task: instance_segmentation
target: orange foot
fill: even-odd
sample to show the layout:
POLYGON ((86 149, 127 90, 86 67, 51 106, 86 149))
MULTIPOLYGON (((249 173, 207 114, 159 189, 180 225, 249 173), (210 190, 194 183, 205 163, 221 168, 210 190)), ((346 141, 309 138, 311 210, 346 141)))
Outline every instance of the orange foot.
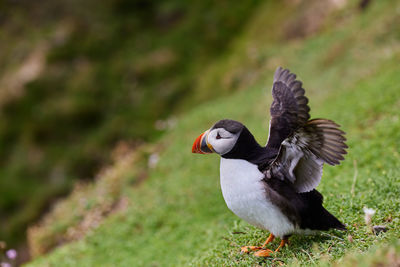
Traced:
POLYGON ((254 256, 259 257, 271 257, 271 254, 274 253, 272 250, 268 249, 262 249, 254 253, 254 256))
POLYGON ((262 249, 262 247, 258 246, 244 246, 242 247, 241 248, 241 253, 250 253, 252 251, 256 251, 262 249))
POLYGON ((288 244, 289 244, 288 239, 287 237, 281 240, 281 242, 278 248, 274 251, 265 248, 266 245, 274 240, 274 235, 270 234, 269 238, 267 240, 263 245, 262 247, 256 246, 247 246, 241 247, 241 253, 248 253, 252 251, 256 251, 254 254, 254 256, 259 257, 269 257, 273 256, 270 254, 276 253, 283 247, 288 244))

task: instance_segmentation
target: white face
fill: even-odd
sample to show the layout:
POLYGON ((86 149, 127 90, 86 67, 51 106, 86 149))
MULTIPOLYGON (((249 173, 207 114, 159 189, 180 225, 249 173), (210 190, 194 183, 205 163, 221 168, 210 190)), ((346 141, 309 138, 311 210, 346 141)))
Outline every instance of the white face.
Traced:
POLYGON ((213 148, 214 152, 219 153, 217 154, 223 155, 227 153, 232 150, 232 149, 235 145, 238 138, 240 134, 240 132, 233 134, 226 130, 222 128, 215 128, 217 129, 213 129, 208 133, 207 137, 207 141, 213 148))

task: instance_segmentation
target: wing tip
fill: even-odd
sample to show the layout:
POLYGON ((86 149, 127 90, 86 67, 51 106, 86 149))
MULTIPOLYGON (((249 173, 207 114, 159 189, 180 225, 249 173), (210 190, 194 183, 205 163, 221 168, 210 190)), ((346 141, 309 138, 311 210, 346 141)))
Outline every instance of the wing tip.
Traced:
POLYGON ((345 132, 339 129, 340 125, 331 120, 318 118, 319 119, 314 119, 307 122, 307 126, 311 126, 311 131, 316 133, 319 137, 319 147, 313 147, 313 153, 323 159, 327 164, 332 165, 339 165, 340 161, 344 161, 344 157, 347 153, 346 149, 348 148, 347 144, 345 143, 346 139, 344 136, 345 132))
POLYGON ((290 83, 296 80, 297 75, 294 73, 293 73, 288 69, 280 66, 275 70, 274 79, 274 83, 278 81, 284 82, 286 85, 286 86, 290 87, 290 83))

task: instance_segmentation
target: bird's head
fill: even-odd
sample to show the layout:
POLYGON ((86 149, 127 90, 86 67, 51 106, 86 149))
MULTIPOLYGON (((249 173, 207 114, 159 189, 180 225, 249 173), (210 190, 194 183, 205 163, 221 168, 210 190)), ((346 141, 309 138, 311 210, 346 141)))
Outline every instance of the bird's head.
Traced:
POLYGON ((242 123, 232 120, 225 119, 219 121, 213 125, 210 129, 201 134, 195 141, 192 148, 192 153, 207 154, 215 152, 221 156, 230 152, 235 146, 242 132, 245 127, 242 123))

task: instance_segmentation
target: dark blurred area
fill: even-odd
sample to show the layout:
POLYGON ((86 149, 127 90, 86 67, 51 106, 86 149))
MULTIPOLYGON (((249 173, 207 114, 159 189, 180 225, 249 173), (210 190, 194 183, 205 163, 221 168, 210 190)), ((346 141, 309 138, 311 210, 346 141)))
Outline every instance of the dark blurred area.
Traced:
POLYGON ((86 1, 68 0, 50 1, 0 0, 0 197, 0 241, 5 241, 8 247, 23 247, 27 225, 37 220, 55 199, 68 193, 74 182, 79 179, 91 179, 110 159, 110 152, 119 141, 127 141, 134 144, 154 141, 162 135, 164 129, 155 126, 155 121, 164 120, 181 110, 183 101, 188 108, 196 93, 192 89, 200 70, 205 68, 214 59, 223 55, 231 40, 241 29, 259 1, 182 1, 174 0, 162 1, 128 0, 86 1))

